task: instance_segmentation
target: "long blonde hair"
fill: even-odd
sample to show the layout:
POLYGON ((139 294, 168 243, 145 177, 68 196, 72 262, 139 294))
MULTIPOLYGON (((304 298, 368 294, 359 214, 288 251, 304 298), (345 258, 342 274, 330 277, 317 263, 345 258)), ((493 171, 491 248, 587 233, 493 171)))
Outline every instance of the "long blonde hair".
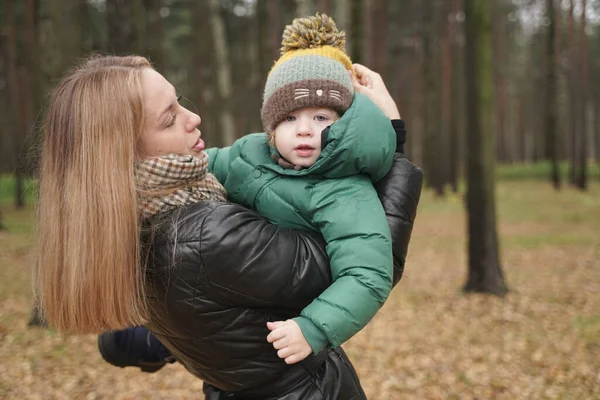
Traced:
POLYGON ((145 300, 144 275, 140 260, 140 219, 138 215, 134 167, 140 156, 140 141, 144 119, 142 84, 142 72, 151 66, 144 57, 95 56, 75 67, 56 87, 49 100, 41 149, 40 194, 38 209, 38 244, 34 278, 38 306, 51 326, 59 330, 77 333, 93 333, 145 323, 148 310, 145 300))

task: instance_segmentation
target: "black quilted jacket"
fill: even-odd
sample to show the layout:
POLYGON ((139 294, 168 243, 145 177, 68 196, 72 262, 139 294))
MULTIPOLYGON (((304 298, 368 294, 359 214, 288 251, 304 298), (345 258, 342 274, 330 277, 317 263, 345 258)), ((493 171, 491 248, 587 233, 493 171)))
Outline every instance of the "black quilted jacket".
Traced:
MULTIPOLYGON (((266 321, 284 320, 294 317, 330 284, 330 274, 323 241, 318 235, 276 227, 255 213, 235 204, 211 202, 202 202, 178 210, 157 215, 144 238, 148 251, 147 285, 150 292, 151 322, 147 325, 191 373, 224 391, 240 393, 240 398, 268 398, 267 394, 277 392, 281 386, 292 387, 294 380, 301 379, 309 371, 318 369, 327 355, 311 356, 302 363, 288 366, 281 360, 266 339, 268 332, 266 321)), ((394 284, 400 281, 422 185, 422 172, 397 152, 391 172, 376 187, 387 214, 393 238, 395 271, 394 284)))

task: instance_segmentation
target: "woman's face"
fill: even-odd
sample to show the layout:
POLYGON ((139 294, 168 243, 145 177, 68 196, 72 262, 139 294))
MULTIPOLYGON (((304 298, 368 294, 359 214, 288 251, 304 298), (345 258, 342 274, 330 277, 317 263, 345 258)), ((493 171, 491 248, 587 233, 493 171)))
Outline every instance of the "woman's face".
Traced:
POLYGON ((196 114, 188 110, 179 104, 175 89, 162 75, 149 68, 144 71, 142 83, 143 88, 145 117, 142 138, 142 149, 146 157, 157 157, 172 153, 183 155, 197 155, 203 150, 205 145, 201 138, 201 132, 197 129, 202 119, 196 114))

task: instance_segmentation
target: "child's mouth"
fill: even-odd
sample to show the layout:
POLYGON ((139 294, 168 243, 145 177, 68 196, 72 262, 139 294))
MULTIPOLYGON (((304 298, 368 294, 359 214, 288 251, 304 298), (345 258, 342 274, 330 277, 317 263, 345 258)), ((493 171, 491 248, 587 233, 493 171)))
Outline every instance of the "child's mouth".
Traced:
POLYGON ((297 154, 302 157, 306 157, 310 156, 314 152, 315 148, 309 145, 300 145, 295 148, 297 154))

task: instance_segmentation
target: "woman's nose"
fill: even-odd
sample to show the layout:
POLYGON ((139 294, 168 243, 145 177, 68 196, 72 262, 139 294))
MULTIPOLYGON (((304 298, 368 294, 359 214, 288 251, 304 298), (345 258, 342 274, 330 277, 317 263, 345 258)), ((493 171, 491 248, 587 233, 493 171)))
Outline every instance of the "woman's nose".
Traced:
POLYGON ((199 115, 188 110, 189 114, 190 112, 190 117, 187 124, 186 125, 186 131, 191 132, 192 132, 199 126, 201 122, 201 118, 199 115))

